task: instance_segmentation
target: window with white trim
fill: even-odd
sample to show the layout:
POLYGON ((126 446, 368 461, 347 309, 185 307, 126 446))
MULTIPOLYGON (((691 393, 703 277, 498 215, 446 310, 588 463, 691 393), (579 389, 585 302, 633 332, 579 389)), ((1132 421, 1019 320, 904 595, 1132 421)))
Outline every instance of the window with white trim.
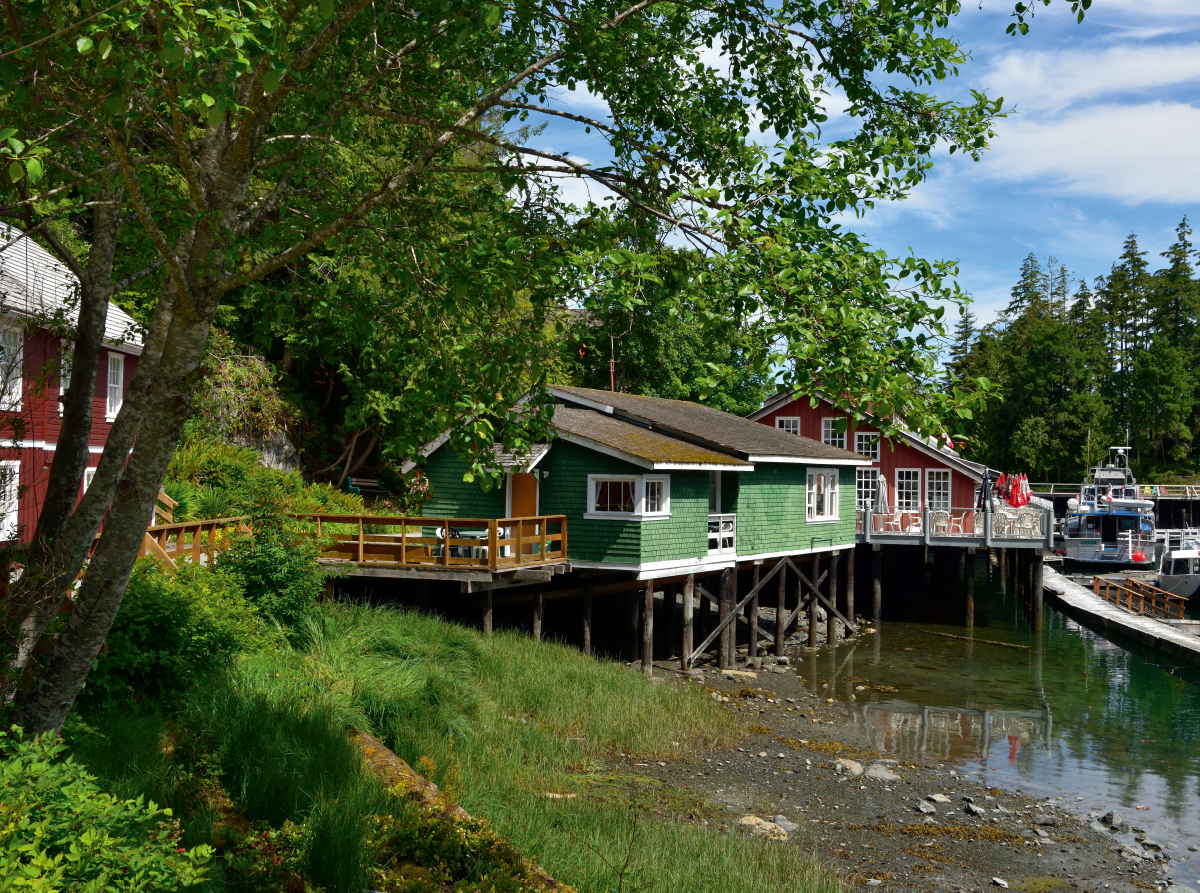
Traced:
POLYGON ((951 506, 951 482, 949 470, 926 469, 926 504, 930 510, 949 510, 951 506))
POLYGON ((855 432, 855 453, 873 461, 879 461, 879 434, 871 432, 867 433, 861 432, 855 432))
POLYGON ((595 513, 610 514, 633 514, 635 507, 636 476, 627 478, 593 478, 593 497, 590 511, 595 513))
POLYGON ((19 461, 15 460, 0 461, 0 541, 15 541, 19 536, 18 508, 19 500, 19 461))
POLYGON ((875 505, 878 485, 879 473, 876 468, 857 468, 856 473, 856 510, 863 511, 872 510, 875 505))
POLYGON ((822 418, 822 443, 843 449, 845 449, 846 438, 845 431, 845 421, 837 418, 822 418), (843 421, 843 429, 839 431, 837 425, 838 421, 843 421))
POLYGON ((777 417, 775 420, 775 425, 777 429, 796 435, 800 435, 800 417, 796 416, 792 417, 777 417))
POLYGON ((58 405, 59 413, 62 416, 64 409, 64 397, 70 385, 74 358, 74 342, 60 340, 59 369, 59 389, 60 393, 58 405))
POLYGON ((587 514, 599 517, 618 517, 639 520, 649 518, 664 518, 669 516, 670 506, 670 479, 669 475, 639 476, 611 476, 589 475, 589 498, 587 514))
POLYGON ((642 514, 647 517, 656 516, 665 516, 669 514, 669 476, 660 477, 643 477, 643 490, 644 496, 642 514))
POLYGON ((0 410, 11 411, 19 411, 22 407, 23 385, 23 329, 11 326, 0 327, 0 410))
POLYGON ((123 403, 123 383, 124 357, 121 353, 109 352, 108 358, 107 398, 106 409, 106 420, 110 422, 114 421, 120 410, 123 403))
POLYGON ((97 469, 93 467, 85 469, 83 477, 83 491, 86 493, 95 476, 97 469))
POLYGON ((839 472, 835 469, 809 469, 807 475, 806 519, 810 522, 819 522, 834 521, 838 519, 838 480, 839 472))
POLYGON ((895 487, 896 509, 900 511, 919 511, 921 507, 920 491, 921 473, 920 469, 897 469, 895 487))

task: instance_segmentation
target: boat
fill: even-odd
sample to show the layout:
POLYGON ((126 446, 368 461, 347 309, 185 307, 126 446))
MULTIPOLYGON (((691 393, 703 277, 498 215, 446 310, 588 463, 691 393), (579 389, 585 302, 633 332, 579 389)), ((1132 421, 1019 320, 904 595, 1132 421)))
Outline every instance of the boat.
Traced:
POLYGON ((1067 561, 1082 564, 1153 568, 1158 554, 1152 500, 1142 498, 1128 461, 1129 447, 1110 447, 1108 460, 1092 469, 1085 478, 1078 496, 1069 500, 1063 526, 1063 552, 1067 561))
POLYGON ((1200 587, 1200 530, 1193 528, 1186 528, 1182 530, 1159 531, 1162 551, 1156 584, 1158 588, 1184 598, 1191 598, 1200 587))

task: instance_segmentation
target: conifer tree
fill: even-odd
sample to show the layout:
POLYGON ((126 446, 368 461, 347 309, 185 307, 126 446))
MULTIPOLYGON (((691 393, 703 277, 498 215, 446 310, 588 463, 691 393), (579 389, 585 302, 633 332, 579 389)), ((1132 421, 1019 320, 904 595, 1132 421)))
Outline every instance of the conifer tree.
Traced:
POLYGON ((959 320, 955 327, 949 348, 946 365, 946 376, 948 384, 960 381, 964 376, 964 367, 976 335, 976 318, 969 308, 964 308, 959 320))

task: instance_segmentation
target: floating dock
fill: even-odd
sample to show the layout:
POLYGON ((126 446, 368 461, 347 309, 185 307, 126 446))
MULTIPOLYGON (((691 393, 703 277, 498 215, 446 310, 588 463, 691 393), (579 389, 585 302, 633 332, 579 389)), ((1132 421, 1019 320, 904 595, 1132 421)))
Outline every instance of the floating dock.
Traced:
POLYGON ((1121 635, 1147 646, 1155 648, 1191 665, 1200 666, 1200 638, 1160 620, 1134 614, 1108 602, 1083 586, 1066 578, 1047 566, 1043 572, 1043 584, 1046 594, 1055 601, 1062 610, 1088 625, 1098 625, 1106 631, 1121 635))

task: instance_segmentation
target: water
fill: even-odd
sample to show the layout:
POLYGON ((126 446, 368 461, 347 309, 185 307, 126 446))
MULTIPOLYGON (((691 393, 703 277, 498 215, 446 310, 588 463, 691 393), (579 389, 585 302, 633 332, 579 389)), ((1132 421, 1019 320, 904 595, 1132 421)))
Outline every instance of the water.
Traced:
POLYGON ((1111 641, 1047 606, 1041 639, 1035 636, 1017 599, 988 580, 982 559, 978 566, 974 641, 964 640, 968 633, 961 620, 961 583, 913 608, 914 618, 943 622, 886 622, 856 645, 821 651, 804 659, 799 671, 814 690, 850 703, 856 720, 865 724, 876 747, 890 755, 975 774, 995 786, 1019 789, 1033 796, 1060 797, 1083 813, 1114 808, 1158 843, 1177 842, 1170 875, 1178 881, 1200 881, 1200 854, 1188 854, 1187 845, 1200 844, 1200 671, 1132 643, 1111 641))

